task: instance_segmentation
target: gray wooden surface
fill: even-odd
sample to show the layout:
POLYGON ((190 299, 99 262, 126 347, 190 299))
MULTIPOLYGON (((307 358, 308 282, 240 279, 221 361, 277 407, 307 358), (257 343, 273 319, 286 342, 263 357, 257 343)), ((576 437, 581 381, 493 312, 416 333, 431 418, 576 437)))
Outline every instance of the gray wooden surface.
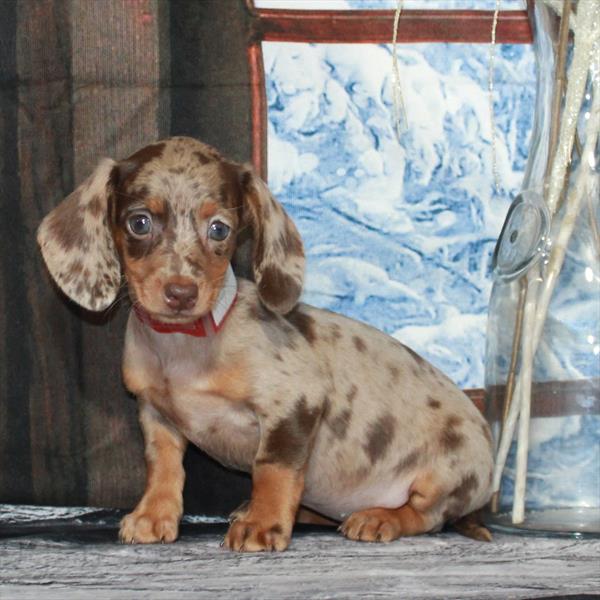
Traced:
POLYGON ((90 515, 90 509, 48 509, 0 505, 0 599, 25 598, 63 599, 72 598, 352 598, 533 598, 600 593, 600 539, 577 540, 561 538, 524 537, 496 534, 492 544, 478 543, 450 533, 404 539, 387 545, 353 543, 332 531, 300 531, 287 552, 278 554, 235 554, 219 547, 225 525, 189 525, 179 541, 171 545, 122 545, 117 543, 115 527, 119 514, 90 515), (27 534, 27 526, 36 526, 27 534))

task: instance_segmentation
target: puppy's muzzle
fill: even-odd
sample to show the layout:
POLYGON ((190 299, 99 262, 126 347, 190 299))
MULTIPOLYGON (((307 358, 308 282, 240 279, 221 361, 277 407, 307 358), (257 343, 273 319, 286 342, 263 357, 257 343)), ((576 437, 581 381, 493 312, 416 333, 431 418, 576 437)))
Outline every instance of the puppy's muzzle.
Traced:
POLYGON ((189 310, 195 306, 198 296, 198 286, 194 283, 188 283, 184 284, 180 283, 167 283, 164 288, 164 295, 165 301, 168 307, 176 311, 189 310))

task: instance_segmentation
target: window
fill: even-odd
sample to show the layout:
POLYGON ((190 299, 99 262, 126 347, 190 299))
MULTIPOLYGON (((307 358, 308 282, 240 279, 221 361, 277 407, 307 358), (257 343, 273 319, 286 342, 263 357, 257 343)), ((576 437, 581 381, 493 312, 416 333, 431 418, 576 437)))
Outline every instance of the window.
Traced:
MULTIPOLYGON (((391 49, 390 42, 393 11, 277 11, 262 7, 291 5, 297 2, 262 0, 257 5, 263 40, 261 47, 264 67, 264 104, 268 117, 268 170, 270 187, 296 221, 305 241, 308 259, 305 301, 373 324, 402 340, 445 371, 462 387, 482 387, 487 306, 491 284, 488 271, 493 248, 512 196, 520 186, 526 158, 534 95, 534 65, 527 19, 521 3, 504 1, 512 10, 499 19, 494 62, 494 118, 500 191, 494 191, 488 94, 489 44, 492 14, 487 11, 446 12, 411 10, 424 2, 405 0, 400 23, 398 53, 408 127, 398 143, 393 133, 391 115, 391 49)), ((332 2, 318 2, 319 7, 355 9, 395 6, 395 2, 332 2)), ((468 9, 474 2, 441 0, 434 7, 468 9)))

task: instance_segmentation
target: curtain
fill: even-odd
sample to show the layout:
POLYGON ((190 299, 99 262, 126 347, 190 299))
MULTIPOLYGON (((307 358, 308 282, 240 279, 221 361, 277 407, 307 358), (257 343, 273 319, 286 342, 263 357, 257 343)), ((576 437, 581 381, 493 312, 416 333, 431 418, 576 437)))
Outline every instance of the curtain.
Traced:
MULTIPOLYGON (((170 135, 190 135, 213 145, 233 160, 247 161, 251 159, 250 98, 246 52, 248 17, 243 0, 21 0, 3 2, 0 23, 0 428, 0 502, 132 507, 143 491, 145 467, 135 400, 127 394, 121 382, 120 359, 128 305, 124 301, 106 315, 89 314, 66 299, 49 280, 34 238, 39 221, 89 174, 100 157, 124 158, 142 146, 170 135)), ((185 505, 187 511, 224 515, 250 494, 248 478, 226 471, 198 451, 190 450, 185 460, 187 475, 185 505)))

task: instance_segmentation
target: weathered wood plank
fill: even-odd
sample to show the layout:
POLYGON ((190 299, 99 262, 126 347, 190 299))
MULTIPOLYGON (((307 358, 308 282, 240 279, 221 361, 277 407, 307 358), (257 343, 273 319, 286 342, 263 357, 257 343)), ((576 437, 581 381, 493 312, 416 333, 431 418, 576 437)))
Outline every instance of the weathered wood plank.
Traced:
MULTIPOLYGON (((435 598, 464 598, 491 599, 569 596, 598 593, 600 589, 600 540, 511 536, 497 533, 492 543, 478 543, 451 533, 406 538, 387 544, 358 543, 347 540, 334 531, 298 529, 289 549, 285 553, 236 554, 219 547, 226 526, 210 525, 192 527, 174 545, 122 545, 116 542, 116 520, 103 516, 102 520, 108 528, 103 531, 79 526, 79 531, 0 539, 3 568, 0 572, 0 597, 19 598, 43 594, 44 599, 81 597, 106 598, 317 598, 408 598, 416 600, 435 598)), ((21 524, 29 517, 35 518, 35 510, 18 507, 21 524)), ((0 507, 0 525, 10 519, 10 512, 0 507)), ((46 520, 52 513, 47 508, 39 512, 46 520)), ((57 510, 58 516, 65 517, 65 511, 57 510)))

